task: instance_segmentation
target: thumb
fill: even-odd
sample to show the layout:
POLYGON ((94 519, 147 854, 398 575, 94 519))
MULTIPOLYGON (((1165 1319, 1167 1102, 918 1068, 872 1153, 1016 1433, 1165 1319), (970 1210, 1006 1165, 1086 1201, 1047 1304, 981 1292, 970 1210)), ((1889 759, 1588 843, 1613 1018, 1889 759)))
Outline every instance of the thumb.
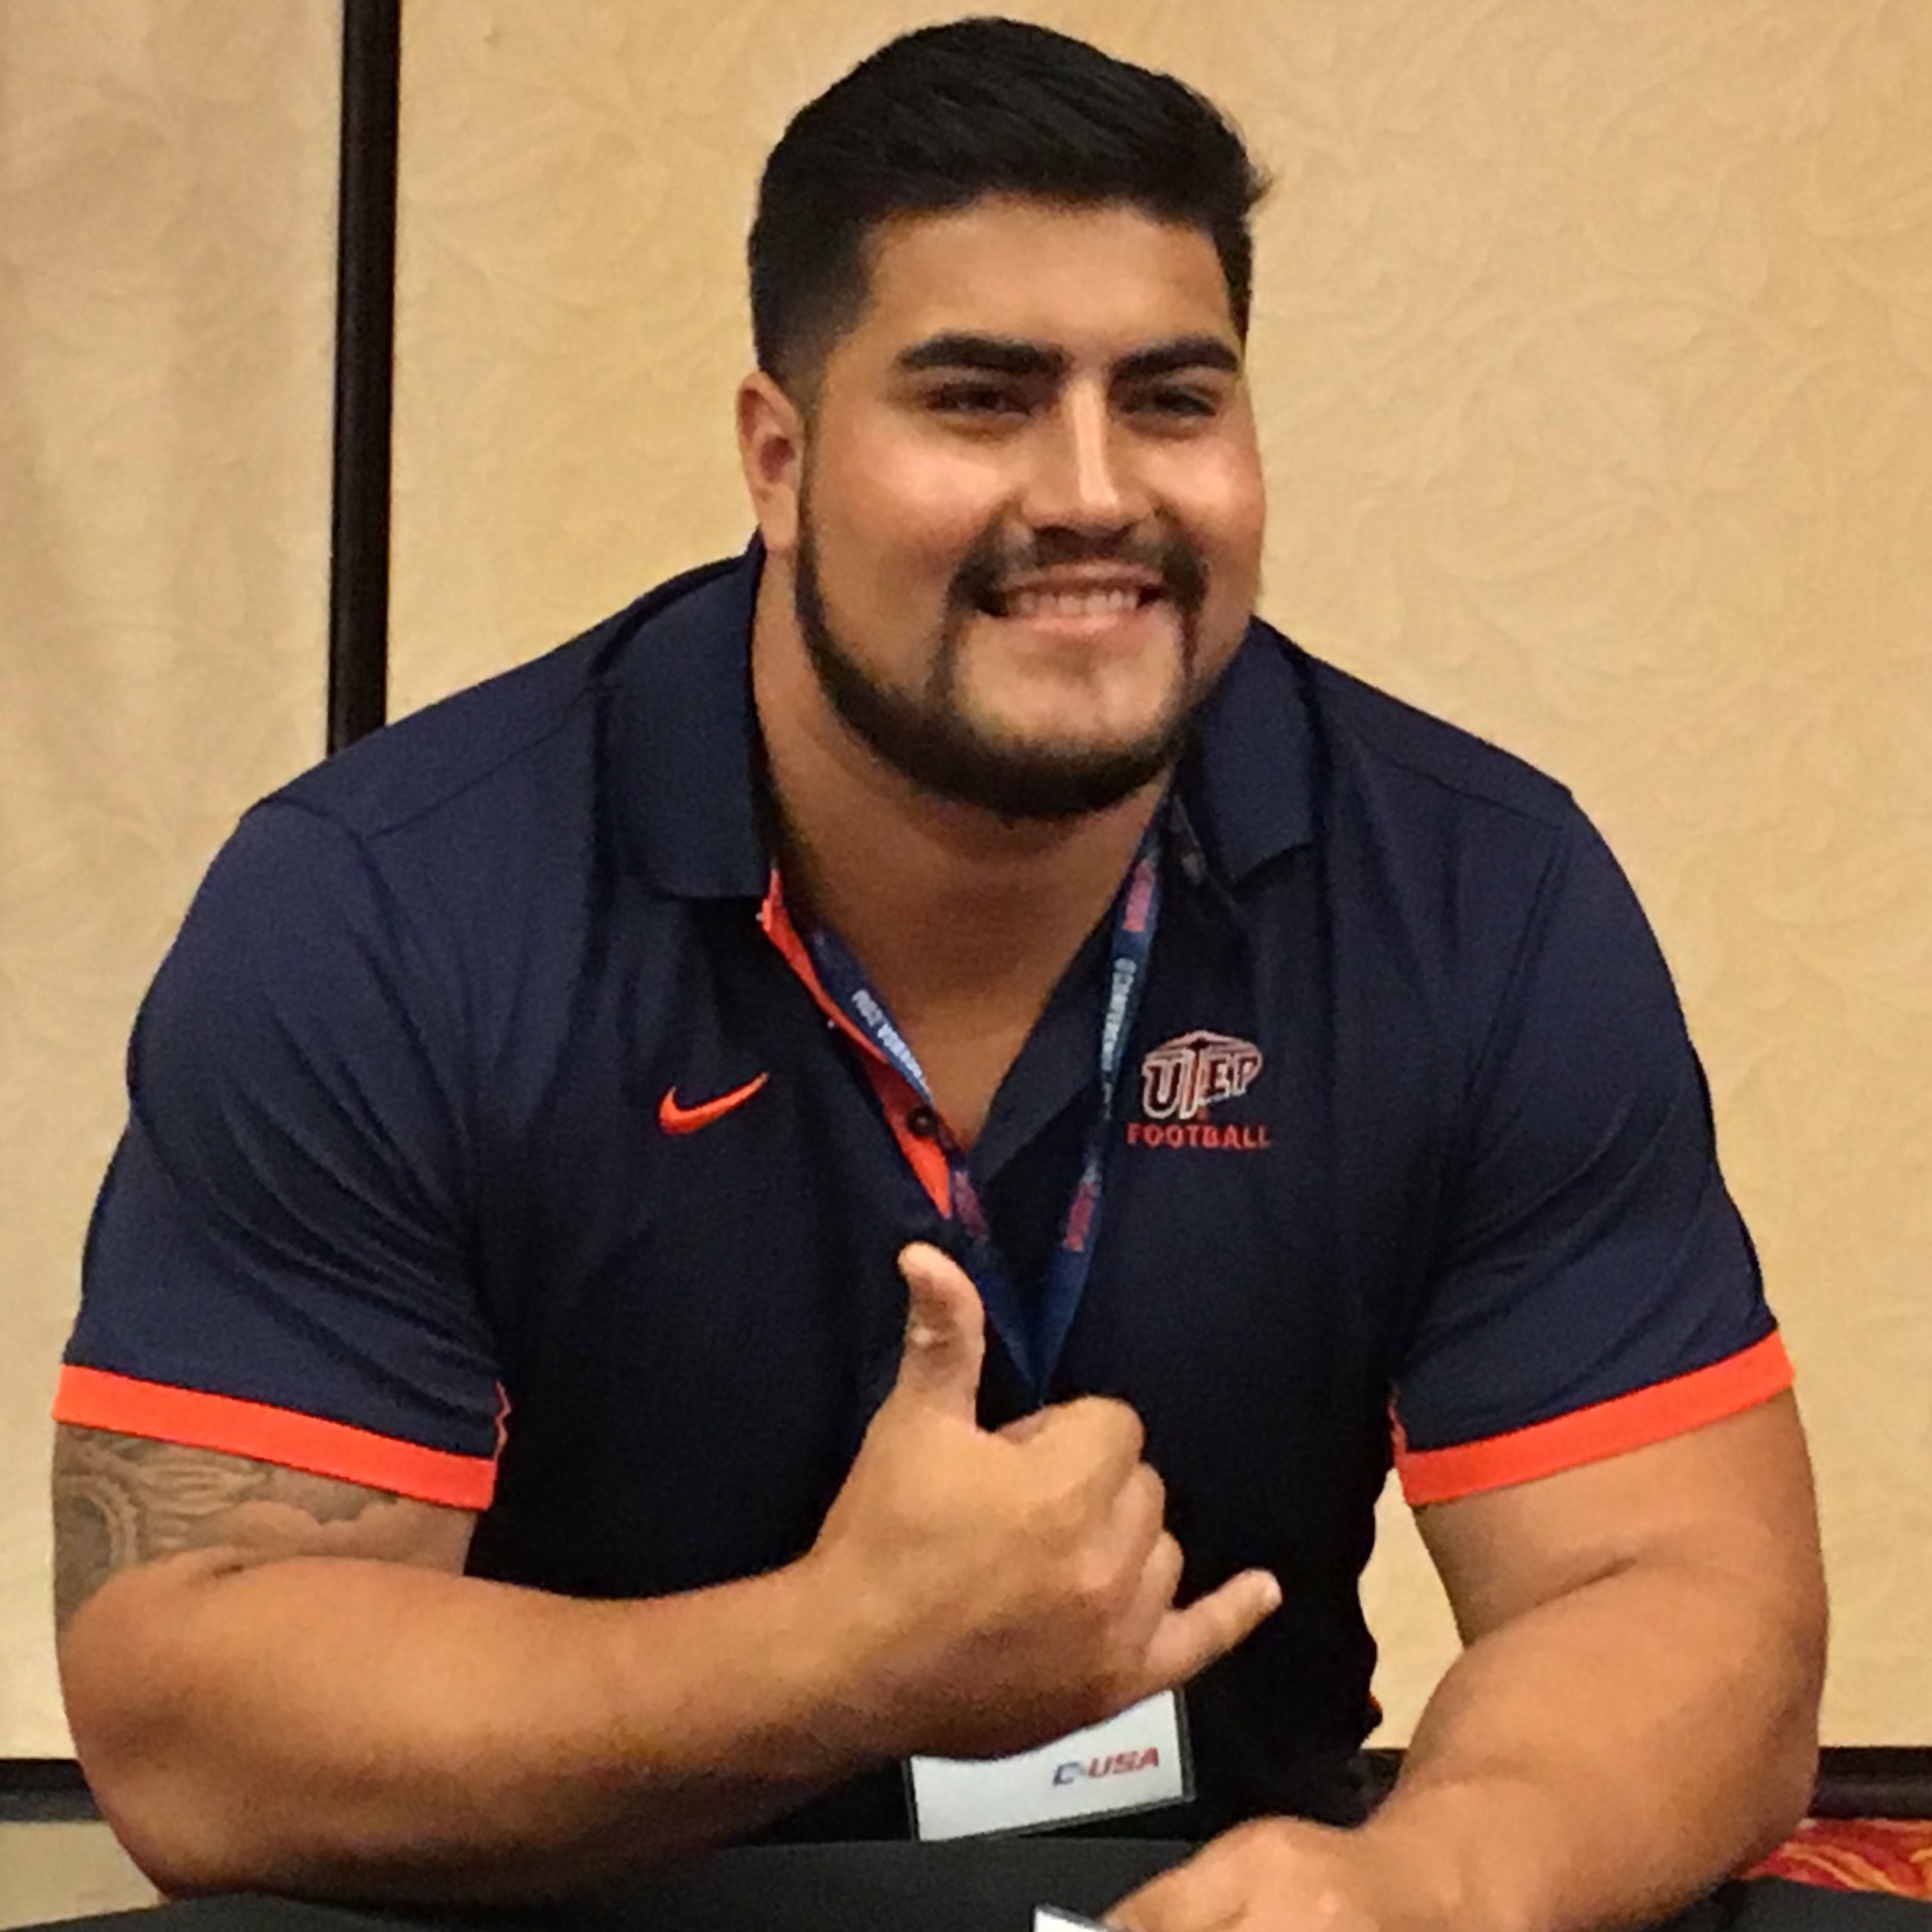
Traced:
POLYGON ((958 1264, 936 1247, 916 1242, 900 1251, 898 1266, 909 1290, 905 1345, 893 1397, 906 1396, 948 1407, 971 1422, 976 1418, 977 1390, 984 1355, 984 1315, 977 1288, 958 1264))

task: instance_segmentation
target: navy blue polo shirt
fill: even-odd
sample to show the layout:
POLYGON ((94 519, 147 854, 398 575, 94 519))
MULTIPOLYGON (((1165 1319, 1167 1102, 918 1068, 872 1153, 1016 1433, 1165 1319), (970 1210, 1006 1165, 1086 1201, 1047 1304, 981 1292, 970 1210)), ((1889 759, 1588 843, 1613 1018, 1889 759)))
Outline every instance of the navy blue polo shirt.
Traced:
MULTIPOLYGON (((909 1239, 956 1245, 929 1117, 829 1012, 773 882, 746 667, 756 555, 690 573, 560 650, 376 733, 254 808, 214 863, 139 1014, 130 1055, 131 1117, 100 1195, 56 1413, 63 1420, 255 1456, 480 1511, 471 1569, 589 1597, 657 1595, 769 1569, 807 1550, 897 1365, 905 1305, 894 1257, 909 1239)), ((1274 1810, 1348 1817, 1347 1762, 1371 1725, 1373 1647, 1356 1596, 1391 1457, 1419 1504, 1548 1473, 1711 1421, 1774 1394, 1789 1377, 1747 1237, 1717 1172, 1706 1091, 1658 951, 1615 864, 1564 790, 1510 757, 1324 666, 1257 621, 1204 712, 1171 795, 1157 929, 1105 1147, 1105 1202, 1083 1295, 1044 1396, 1117 1395, 1140 1413, 1195 1594, 1252 1565, 1282 1578, 1283 1609, 1188 1692, 1199 1799, 1147 1825, 1181 1836, 1274 1810)), ((1076 957, 1001 1088, 971 1155, 973 1184, 1021 1293, 1043 1277, 1094 1117, 1107 925, 1076 957)), ((808 1804, 778 1834, 840 1838, 904 1830, 897 1778, 881 1773, 808 1804)), ((1039 1399, 995 1338, 981 1394, 989 1424, 1039 1399)))

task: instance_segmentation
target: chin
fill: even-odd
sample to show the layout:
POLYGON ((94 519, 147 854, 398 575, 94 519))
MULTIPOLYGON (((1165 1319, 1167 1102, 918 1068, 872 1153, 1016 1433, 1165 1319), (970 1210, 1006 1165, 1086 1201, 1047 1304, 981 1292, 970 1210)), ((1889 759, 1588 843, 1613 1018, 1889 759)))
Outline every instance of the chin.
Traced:
POLYGON ((978 734, 1019 750, 1078 756, 1115 755, 1169 737, 1192 705, 1192 698, 1179 666, 1169 664, 1156 675, 1127 680, 1055 680, 1045 689, 1037 680, 1028 688, 998 694, 1005 701, 986 701, 969 688, 961 694, 961 711, 978 734))
POLYGON ((1132 766, 1164 764, 1179 734, 1176 721, 1163 715, 1143 730, 1120 733, 1071 732, 1001 734, 990 740, 1009 760, 1042 768, 1111 766, 1132 766))

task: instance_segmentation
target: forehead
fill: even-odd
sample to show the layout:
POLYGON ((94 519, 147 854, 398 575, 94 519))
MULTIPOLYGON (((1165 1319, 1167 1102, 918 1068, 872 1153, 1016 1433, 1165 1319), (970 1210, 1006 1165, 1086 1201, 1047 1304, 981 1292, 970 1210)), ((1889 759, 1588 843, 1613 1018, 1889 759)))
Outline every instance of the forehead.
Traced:
POLYGON ((867 310, 843 345, 861 356, 890 357, 908 343, 956 330, 1050 343, 1074 353, 1114 354, 1136 344, 1184 334, 1216 334, 1238 348, 1224 274, 1212 239, 1201 229, 1160 220, 1133 206, 1071 207, 999 196, 941 213, 897 217, 881 226, 870 240, 867 310))

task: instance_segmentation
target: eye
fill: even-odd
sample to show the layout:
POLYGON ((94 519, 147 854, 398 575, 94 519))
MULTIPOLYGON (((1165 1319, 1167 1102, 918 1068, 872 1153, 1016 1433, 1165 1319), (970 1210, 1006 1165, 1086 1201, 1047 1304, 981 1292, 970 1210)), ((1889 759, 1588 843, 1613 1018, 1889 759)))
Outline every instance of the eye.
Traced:
POLYGON ((1018 392, 994 382, 981 380, 962 380, 945 383, 926 392, 927 406, 939 413, 968 417, 987 418, 1025 413, 1027 400, 1018 392))
POLYGON ((1203 420, 1217 415, 1221 406, 1218 395, 1199 387, 1176 384, 1162 384, 1138 392, 1129 398, 1127 406, 1133 413, 1175 421, 1203 420))

